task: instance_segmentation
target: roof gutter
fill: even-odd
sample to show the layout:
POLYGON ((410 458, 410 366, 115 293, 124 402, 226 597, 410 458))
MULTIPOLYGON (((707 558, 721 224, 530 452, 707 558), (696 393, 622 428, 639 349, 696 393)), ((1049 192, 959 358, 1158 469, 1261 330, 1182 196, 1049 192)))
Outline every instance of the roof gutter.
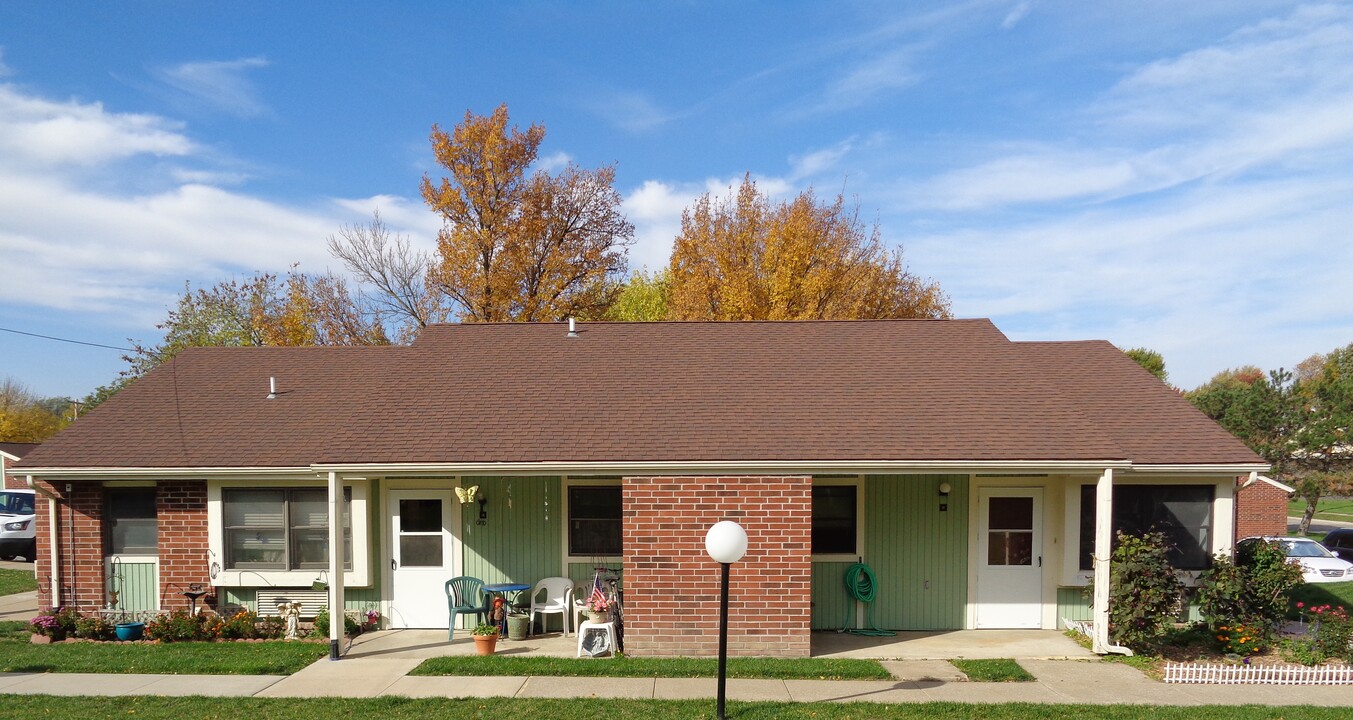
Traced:
POLYGON ((61 592, 60 571, 60 554, 58 544, 58 512, 57 505, 60 498, 36 483, 32 474, 28 474, 25 478, 28 487, 48 499, 47 507, 48 511, 48 529, 49 537, 48 544, 50 556, 49 562, 51 595, 49 599, 50 604, 55 607, 60 605, 61 592))

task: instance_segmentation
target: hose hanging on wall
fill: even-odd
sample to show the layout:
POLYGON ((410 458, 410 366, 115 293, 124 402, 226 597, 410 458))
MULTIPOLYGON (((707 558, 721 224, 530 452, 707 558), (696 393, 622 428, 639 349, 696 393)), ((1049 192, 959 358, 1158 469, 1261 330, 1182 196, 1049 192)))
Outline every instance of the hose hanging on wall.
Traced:
POLYGON ((873 618, 873 604, 876 594, 877 581, 873 571, 868 565, 861 562, 850 565, 845 571, 844 584, 851 599, 865 604, 865 617, 867 628, 851 628, 854 603, 848 603, 846 613, 841 631, 865 636, 876 637, 895 636, 896 633, 877 627, 873 618))

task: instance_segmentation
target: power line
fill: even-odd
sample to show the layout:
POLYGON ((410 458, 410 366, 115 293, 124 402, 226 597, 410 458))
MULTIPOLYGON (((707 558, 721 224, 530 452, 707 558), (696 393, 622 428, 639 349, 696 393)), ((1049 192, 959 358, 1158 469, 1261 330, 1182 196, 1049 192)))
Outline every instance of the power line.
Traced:
POLYGON ((3 331, 33 337, 75 344, 131 352, 136 352, 131 348, 121 347, 69 339, 27 332, 0 327, 0 331, 3 331))

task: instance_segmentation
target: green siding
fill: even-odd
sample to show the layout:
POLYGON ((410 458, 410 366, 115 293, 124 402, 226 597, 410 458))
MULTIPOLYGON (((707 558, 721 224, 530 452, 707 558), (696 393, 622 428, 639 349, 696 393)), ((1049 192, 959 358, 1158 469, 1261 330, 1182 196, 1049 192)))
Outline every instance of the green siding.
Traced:
POLYGON ((873 612, 875 621, 882 628, 908 630, 936 630, 961 629, 965 623, 968 586, 968 522, 969 484, 967 475, 870 475, 865 477, 865 561, 873 568, 878 584, 873 612), (940 512, 937 488, 942 481, 951 485, 947 511, 940 512))
POLYGON ((461 505, 462 519, 461 539, 464 551, 463 574, 479 578, 487 584, 507 582, 534 583, 541 579, 560 575, 563 568, 561 562, 563 521, 560 477, 464 477, 461 482, 463 486, 479 485, 480 496, 488 499, 485 509, 488 517, 484 525, 477 525, 479 506, 476 502, 461 505))
MULTIPOLYGON (((1065 628, 1064 620, 1072 620, 1083 621, 1094 620, 1089 597, 1085 593, 1085 588, 1077 587, 1059 587, 1057 595, 1057 627, 1061 629, 1065 628)), ((1200 622, 1202 617, 1197 603, 1189 603, 1187 610, 1179 620, 1186 622, 1200 622)))
POLYGON ((843 582, 846 568, 852 563, 846 562, 812 562, 812 594, 813 602, 811 627, 815 629, 840 629, 852 603, 849 598, 843 582))
POLYGON ((157 565, 153 563, 139 563, 123 560, 115 564, 117 575, 115 579, 110 575, 110 581, 118 591, 118 609, 126 612, 157 611, 158 580, 157 565))

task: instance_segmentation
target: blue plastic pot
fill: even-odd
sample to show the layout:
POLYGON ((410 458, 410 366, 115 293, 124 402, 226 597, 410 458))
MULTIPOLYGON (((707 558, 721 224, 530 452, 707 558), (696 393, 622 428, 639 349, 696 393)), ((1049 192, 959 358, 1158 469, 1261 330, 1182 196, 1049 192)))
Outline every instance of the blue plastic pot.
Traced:
POLYGON ((144 623, 140 622, 131 622, 129 623, 120 623, 115 626, 115 630, 116 636, 119 641, 134 641, 142 639, 144 630, 144 623))

